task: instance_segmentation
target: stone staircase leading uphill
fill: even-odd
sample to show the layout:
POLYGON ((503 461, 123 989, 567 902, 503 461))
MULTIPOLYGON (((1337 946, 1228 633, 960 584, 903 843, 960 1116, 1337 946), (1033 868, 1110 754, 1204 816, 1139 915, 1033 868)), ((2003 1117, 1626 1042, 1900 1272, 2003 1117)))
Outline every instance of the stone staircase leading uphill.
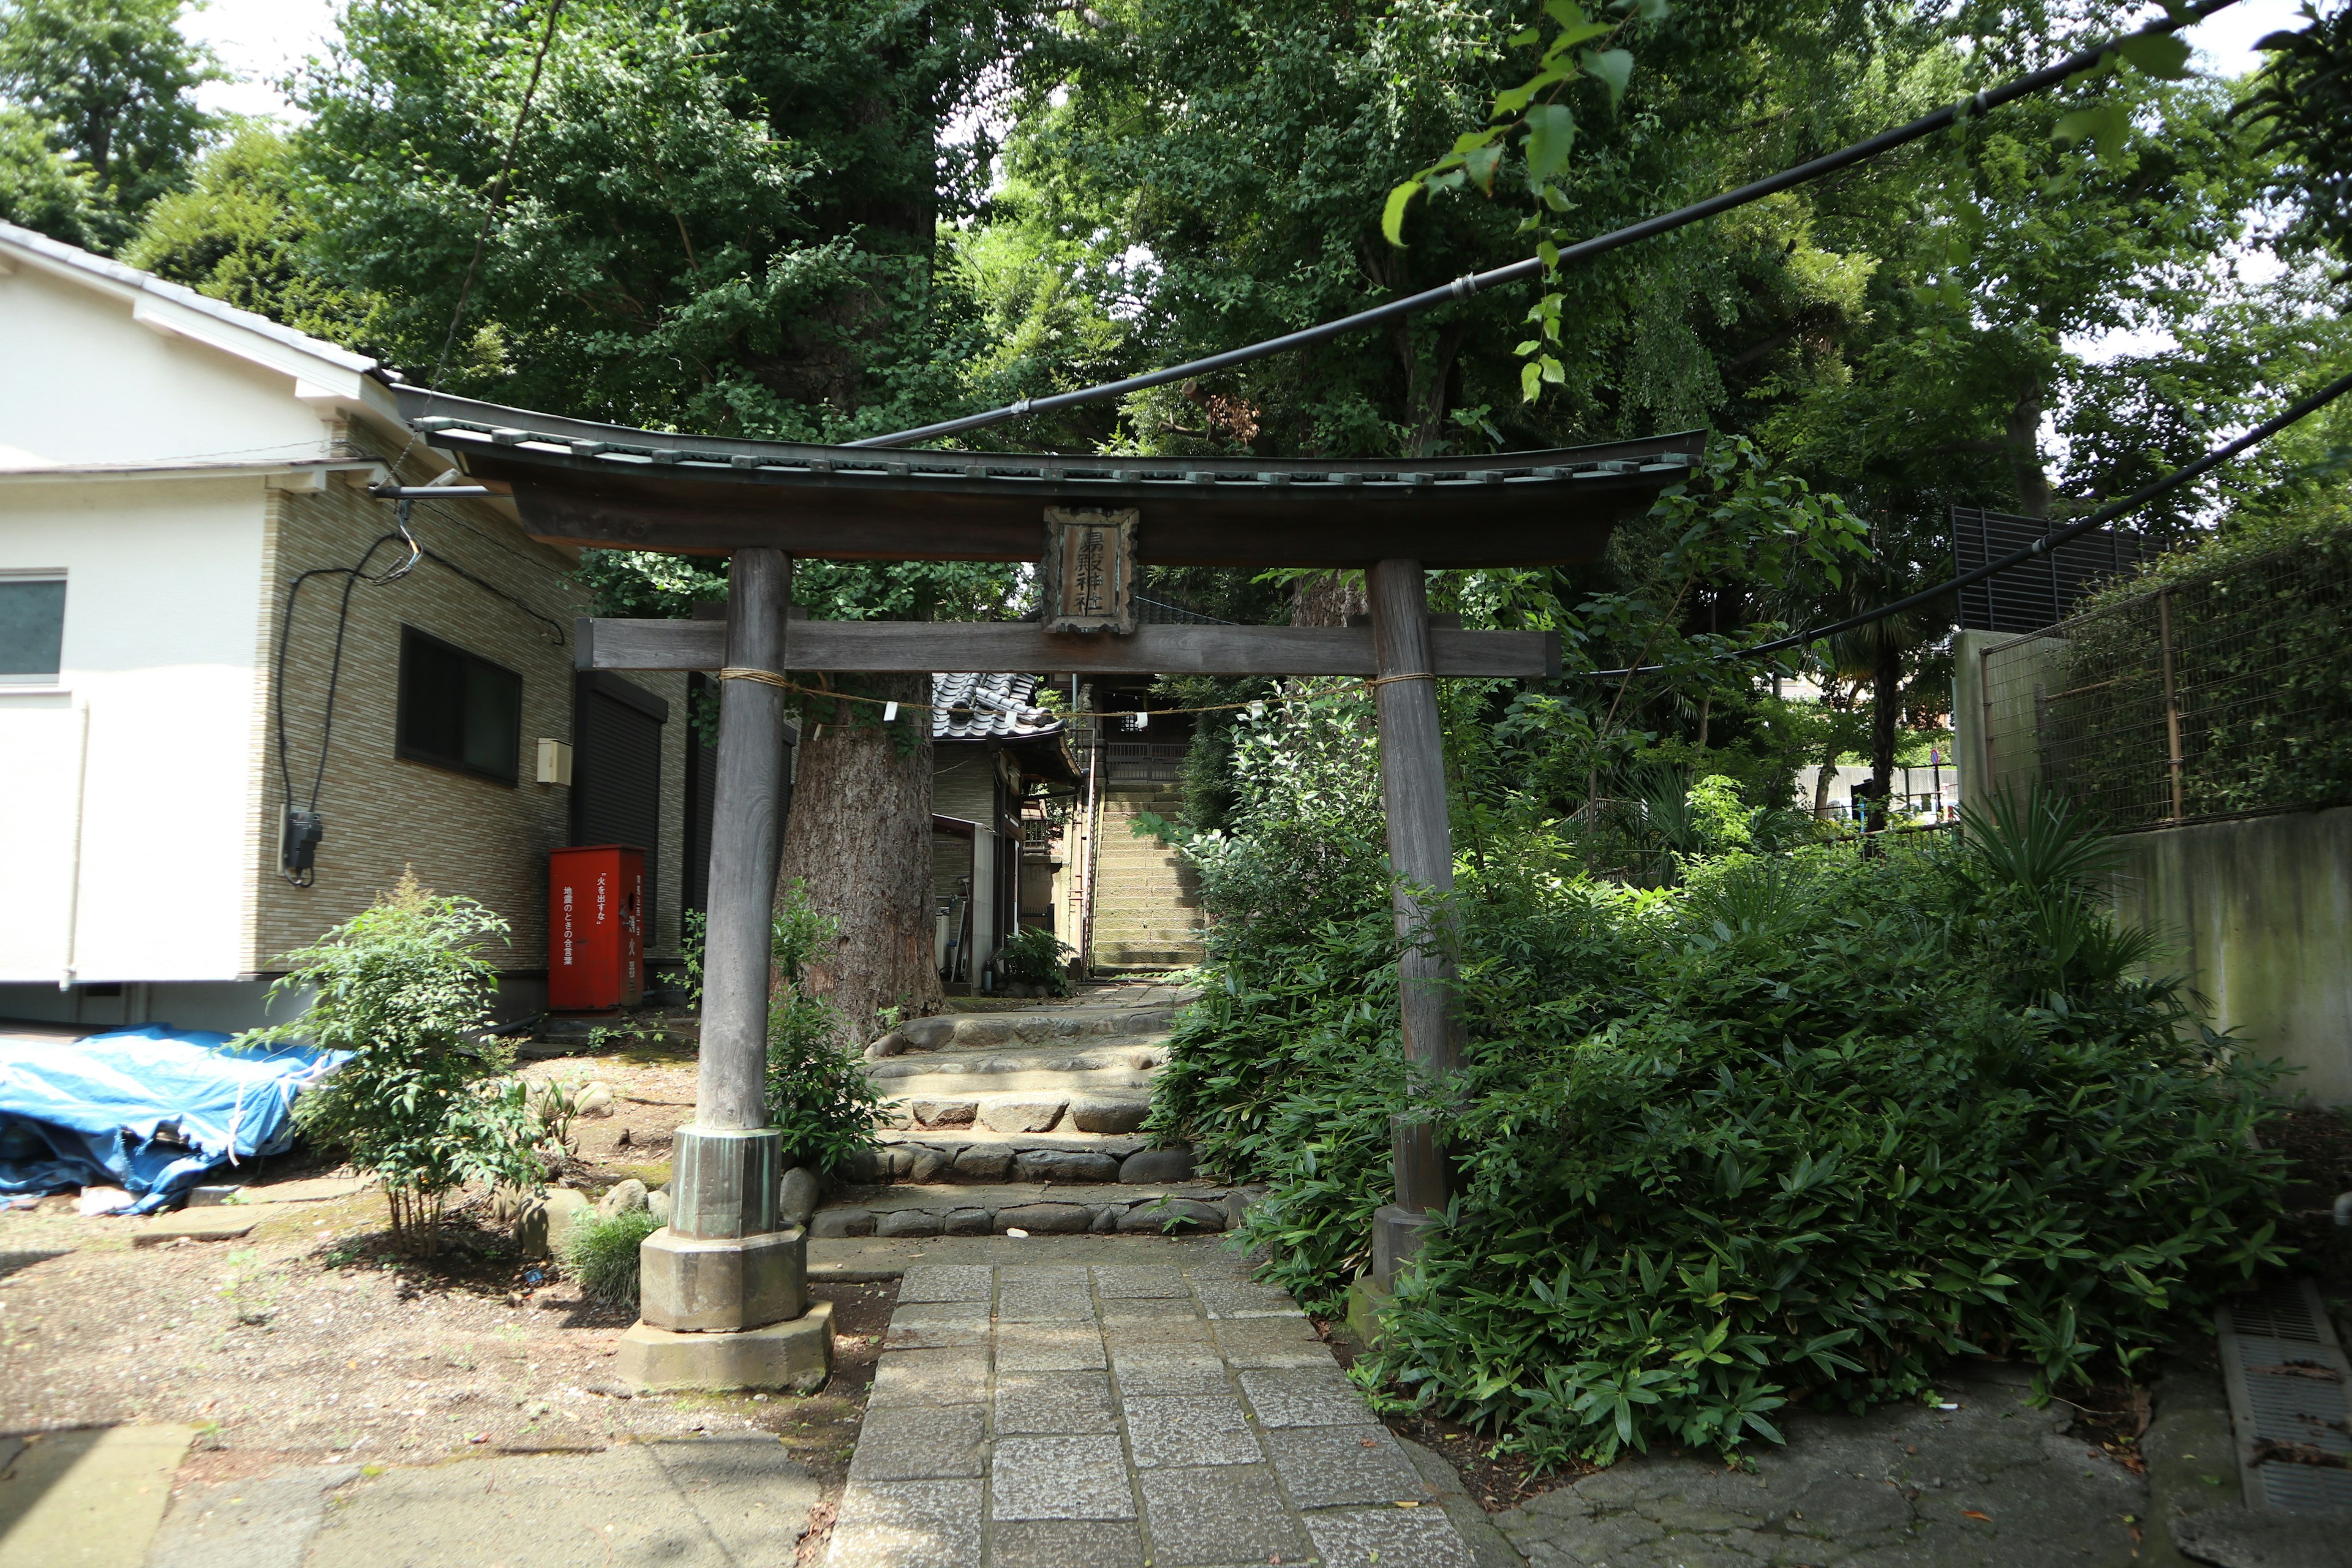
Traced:
POLYGON ((1182 791, 1173 784, 1118 784, 1106 786, 1093 852, 1095 858, 1090 963, 1100 968, 1171 968, 1198 963, 1204 955, 1198 932, 1202 918, 1196 873, 1176 850, 1150 837, 1136 835, 1132 824, 1145 811, 1173 820, 1182 810, 1182 791))
POLYGON ((1195 993, 1152 982, 1130 981, 1087 987, 1072 1000, 911 1021, 867 1047, 869 1079, 893 1104, 894 1124, 879 1134, 880 1145, 847 1173, 852 1183, 815 1214, 814 1237, 983 1235, 1018 1228, 1039 1233, 1223 1229, 1230 1221, 1227 1188, 1196 1181, 1189 1149, 1153 1149, 1140 1132, 1175 1010, 1195 993))

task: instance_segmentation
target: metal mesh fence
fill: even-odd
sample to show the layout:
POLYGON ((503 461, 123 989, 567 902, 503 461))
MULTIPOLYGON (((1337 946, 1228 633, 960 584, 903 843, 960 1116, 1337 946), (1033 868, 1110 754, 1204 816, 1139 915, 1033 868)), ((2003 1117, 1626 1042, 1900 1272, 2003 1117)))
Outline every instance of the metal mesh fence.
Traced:
POLYGON ((2127 828, 2352 802, 2352 532, 2340 532, 2226 563, 2107 603, 2042 630, 1988 646, 1981 653, 1986 775, 1995 789, 2041 784, 2074 797, 2114 827, 2127 828))

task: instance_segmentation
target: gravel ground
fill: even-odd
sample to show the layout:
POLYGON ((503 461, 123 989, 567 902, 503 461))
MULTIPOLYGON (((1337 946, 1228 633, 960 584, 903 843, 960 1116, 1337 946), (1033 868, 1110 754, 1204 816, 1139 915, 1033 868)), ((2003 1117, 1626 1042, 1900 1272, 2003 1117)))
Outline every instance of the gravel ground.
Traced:
MULTIPOLYGON (((896 1289, 892 1285, 817 1286, 812 1293, 836 1303, 835 1377, 817 1394, 626 1397, 611 1367, 630 1314, 591 1305, 558 1269, 523 1259, 509 1236, 478 1221, 479 1202, 454 1212, 432 1263, 404 1262, 391 1255, 383 1199, 372 1191, 334 1202, 258 1205, 257 1229, 241 1240, 131 1248, 138 1219, 78 1216, 70 1196, 0 1215, 0 1434, 129 1422, 188 1422, 201 1432, 179 1481, 218 1480, 328 1463, 423 1465, 460 1454, 596 1450, 620 1441, 758 1430, 772 1432, 835 1493, 845 1472, 896 1289)), ((532 1079, 569 1073, 606 1082, 615 1092, 615 1116, 579 1121, 581 1161, 566 1181, 596 1191, 626 1175, 666 1181, 670 1131, 691 1113, 693 1059, 685 1051, 641 1047, 614 1054, 528 1064, 532 1079)), ((255 1184, 333 1173, 301 1155, 249 1164, 238 1175, 255 1184)))

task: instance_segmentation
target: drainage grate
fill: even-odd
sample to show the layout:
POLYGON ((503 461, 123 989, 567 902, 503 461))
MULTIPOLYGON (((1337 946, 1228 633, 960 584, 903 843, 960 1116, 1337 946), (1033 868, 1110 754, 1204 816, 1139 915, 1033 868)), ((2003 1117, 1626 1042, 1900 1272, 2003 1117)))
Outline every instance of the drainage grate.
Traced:
POLYGON ((2220 1347, 2236 1433, 2246 1502, 2251 1507, 2300 1512, 2352 1508, 2352 1373, 2313 1281, 2300 1279, 2270 1284, 2218 1313, 2220 1347))

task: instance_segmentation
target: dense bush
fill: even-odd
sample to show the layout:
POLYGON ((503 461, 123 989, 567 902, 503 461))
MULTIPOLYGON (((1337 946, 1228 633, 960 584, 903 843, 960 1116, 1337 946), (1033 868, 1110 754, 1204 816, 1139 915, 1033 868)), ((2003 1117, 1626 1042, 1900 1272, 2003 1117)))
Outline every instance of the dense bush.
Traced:
POLYGON ((238 1046, 301 1041, 352 1055, 331 1076, 295 1102, 296 1121, 309 1136, 346 1148, 352 1165, 378 1176, 387 1197, 395 1245, 406 1252, 433 1255, 446 1195, 471 1182, 537 1192, 546 1173, 533 1146, 542 1132, 522 1082, 509 1074, 510 1053, 488 1030, 496 971, 478 952, 484 942, 506 936, 507 922, 469 898, 436 896, 405 873, 397 887, 362 913, 282 959, 289 972, 272 986, 272 995, 311 993, 305 1013, 290 1023, 238 1036, 238 1046))
POLYGON ((635 1310, 640 1300, 640 1248, 645 1239, 662 1227, 662 1222, 644 1208, 605 1216, 590 1215, 573 1225, 565 1241, 564 1261, 589 1299, 607 1308, 635 1310))
POLYGON ((1076 951, 1048 930, 1042 928, 1024 928, 1002 942, 993 961, 1000 974, 1008 981, 1042 986, 1053 996, 1066 996, 1072 993, 1068 964, 1076 951))
POLYGON ((788 1166, 805 1164, 830 1173, 855 1152, 869 1148, 884 1115, 883 1104, 866 1074, 862 1052, 851 1037, 840 1010, 826 999, 808 994, 802 984, 805 966, 814 953, 831 951, 838 941, 838 923, 811 908, 803 888, 796 882, 786 891, 771 930, 774 980, 770 1000, 766 1100, 771 1123, 782 1129, 782 1157, 788 1166))
MULTIPOLYGON (((2273 1250, 2264 1219, 2279 1174, 2252 1141, 2269 1073, 2194 1024, 2176 984, 2133 978, 2147 952, 2086 894, 2101 856, 2059 809, 2036 804, 1974 825, 1970 837, 1864 859, 1843 847, 1684 860, 1678 888, 1641 889, 1552 874, 1559 848, 1530 837, 1465 870, 1458 898, 1468 1050, 1439 1117, 1458 1163, 1458 1199, 1387 1315, 1388 1343, 1369 1366, 1414 1398, 1501 1429, 1546 1461, 1657 1441, 1724 1447, 1775 1431, 1769 1413, 1793 1400, 1853 1404, 1920 1393, 1943 1363, 1979 1352, 2030 1358, 2052 1384, 2132 1361, 2273 1250)), ((1371 1211, 1389 1197, 1389 1116, 1409 1108, 1394 1021, 1394 939, 1376 860, 1366 865, 1360 813, 1239 819, 1202 858, 1213 922, 1207 995, 1182 1018, 1155 1106, 1155 1130, 1192 1139, 1207 1166, 1272 1184, 1246 1227, 1291 1290, 1328 1306, 1366 1260, 1371 1211), (1320 826, 1336 859, 1302 884, 1288 842, 1320 826), (1287 875, 1293 899, 1264 924, 1231 917, 1261 909, 1287 875)), ((1256 763, 1276 808, 1313 796, 1346 729, 1329 714, 1305 721, 1299 744, 1267 736, 1256 763)))

